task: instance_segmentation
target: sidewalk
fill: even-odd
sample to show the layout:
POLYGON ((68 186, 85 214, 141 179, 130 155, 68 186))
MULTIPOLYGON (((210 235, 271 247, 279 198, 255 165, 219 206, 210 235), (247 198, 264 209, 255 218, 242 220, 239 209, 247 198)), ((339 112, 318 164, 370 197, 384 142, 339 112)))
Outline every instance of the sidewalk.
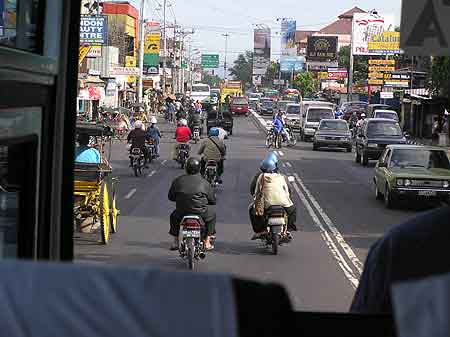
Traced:
MULTIPOLYGON (((445 145, 433 144, 433 143, 432 139, 426 138, 421 138, 411 137, 407 139, 407 144, 414 145, 436 146, 447 148, 449 148, 450 150, 450 145, 445 145)), ((450 144, 449 140, 447 140, 447 144, 450 144)))

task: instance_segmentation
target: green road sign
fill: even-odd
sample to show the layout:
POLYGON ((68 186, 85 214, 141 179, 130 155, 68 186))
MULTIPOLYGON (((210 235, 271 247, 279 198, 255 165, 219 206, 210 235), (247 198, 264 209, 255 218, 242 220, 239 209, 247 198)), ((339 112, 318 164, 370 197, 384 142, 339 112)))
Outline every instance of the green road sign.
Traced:
POLYGON ((201 59, 201 65, 203 69, 219 68, 219 55, 217 54, 202 54, 201 59))
POLYGON ((183 69, 187 69, 188 67, 186 62, 182 62, 181 67, 183 69))

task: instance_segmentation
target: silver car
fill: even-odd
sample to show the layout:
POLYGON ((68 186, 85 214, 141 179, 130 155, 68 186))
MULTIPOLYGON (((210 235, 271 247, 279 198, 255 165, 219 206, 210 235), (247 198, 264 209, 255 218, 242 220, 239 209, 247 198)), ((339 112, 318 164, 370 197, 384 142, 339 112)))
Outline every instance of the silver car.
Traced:
POLYGON ((313 146, 314 151, 324 147, 331 148, 344 148, 347 152, 351 152, 352 150, 351 134, 347 123, 345 120, 333 119, 323 119, 320 123, 318 129, 314 135, 313 146))

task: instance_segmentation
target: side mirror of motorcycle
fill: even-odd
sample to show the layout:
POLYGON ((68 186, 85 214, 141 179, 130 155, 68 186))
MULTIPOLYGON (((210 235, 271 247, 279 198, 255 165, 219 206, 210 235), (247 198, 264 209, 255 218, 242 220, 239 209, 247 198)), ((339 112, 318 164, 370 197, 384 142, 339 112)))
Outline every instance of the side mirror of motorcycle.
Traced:
POLYGON ((288 181, 292 183, 295 182, 295 178, 292 176, 288 176, 288 181))

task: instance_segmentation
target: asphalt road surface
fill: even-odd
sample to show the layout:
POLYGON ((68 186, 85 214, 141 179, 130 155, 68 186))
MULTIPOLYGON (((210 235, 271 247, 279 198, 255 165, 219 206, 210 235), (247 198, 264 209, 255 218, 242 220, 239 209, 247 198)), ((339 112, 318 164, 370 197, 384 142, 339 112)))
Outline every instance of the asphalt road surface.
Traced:
MULTIPOLYGON (((225 164, 224 185, 218 188, 217 223, 217 239, 214 250, 198 266, 199 272, 223 272, 261 281, 275 281, 284 285, 289 292, 295 308, 299 310, 328 311, 348 311, 370 245, 394 225, 413 217, 421 210, 416 206, 387 211, 382 202, 375 200, 372 180, 374 163, 365 168, 354 162, 354 154, 337 151, 312 152, 312 143, 299 142, 295 147, 276 150, 282 162, 282 171, 296 180, 293 184, 298 216, 298 228, 293 243, 280 247, 279 256, 272 256, 267 248, 251 240, 252 232, 248 217, 248 206, 250 202, 249 185, 267 151, 264 145, 265 134, 261 119, 251 116, 235 118, 233 136, 227 141, 228 155, 225 164)), ((121 212, 118 231, 107 246, 98 244, 95 235, 77 233, 75 237, 75 248, 76 260, 81 263, 96 263, 112 265, 142 266, 186 270, 186 266, 177 253, 168 251, 171 240, 167 234, 169 227, 169 215, 174 206, 167 198, 167 193, 172 180, 183 172, 175 162, 169 159, 174 127, 164 124, 159 127, 164 133, 161 149, 161 158, 148 169, 142 177, 133 177, 124 143, 115 143, 113 147, 112 165, 120 180, 119 205, 121 212)), ((197 151, 199 145, 193 145, 193 152, 197 151)))

